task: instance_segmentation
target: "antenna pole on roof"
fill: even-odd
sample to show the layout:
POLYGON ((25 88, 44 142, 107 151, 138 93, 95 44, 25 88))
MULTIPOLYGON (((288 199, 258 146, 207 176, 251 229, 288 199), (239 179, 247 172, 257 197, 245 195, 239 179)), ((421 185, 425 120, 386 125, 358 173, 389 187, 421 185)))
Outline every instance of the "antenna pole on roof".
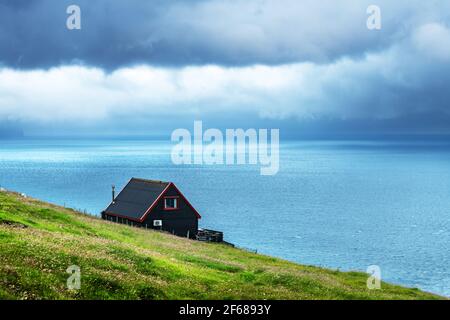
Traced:
POLYGON ((112 185, 112 202, 116 201, 115 200, 115 185, 112 185))

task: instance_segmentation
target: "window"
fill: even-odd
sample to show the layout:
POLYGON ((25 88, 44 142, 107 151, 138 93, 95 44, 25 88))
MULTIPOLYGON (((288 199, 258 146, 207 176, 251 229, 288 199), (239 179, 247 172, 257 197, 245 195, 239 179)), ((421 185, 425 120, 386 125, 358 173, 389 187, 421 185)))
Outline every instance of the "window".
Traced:
POLYGON ((164 199, 164 209, 167 210, 174 210, 178 209, 178 197, 167 197, 165 198, 164 199))

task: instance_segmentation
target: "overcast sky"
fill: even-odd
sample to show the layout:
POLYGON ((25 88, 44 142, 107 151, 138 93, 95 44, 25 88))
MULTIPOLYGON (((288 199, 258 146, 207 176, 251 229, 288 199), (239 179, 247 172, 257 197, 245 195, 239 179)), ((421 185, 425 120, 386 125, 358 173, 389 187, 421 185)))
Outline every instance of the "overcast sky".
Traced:
POLYGON ((211 0, 172 1, 116 0, 0 0, 0 126, 22 128, 25 133, 34 135, 61 134, 128 134, 151 135, 191 125, 194 119, 204 120, 207 126, 230 127, 278 127, 292 135, 350 133, 450 133, 450 2, 445 0, 416 1, 412 0, 324 0, 211 0), (66 26, 66 7, 75 3, 81 7, 81 30, 68 30, 66 26), (382 30, 368 30, 366 9, 373 3, 381 8, 382 30))

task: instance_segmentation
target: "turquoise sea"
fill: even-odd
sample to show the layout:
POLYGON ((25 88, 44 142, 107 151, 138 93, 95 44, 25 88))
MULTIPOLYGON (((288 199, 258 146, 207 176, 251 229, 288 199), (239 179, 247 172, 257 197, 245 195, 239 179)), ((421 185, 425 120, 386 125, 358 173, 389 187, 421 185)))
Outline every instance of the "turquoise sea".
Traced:
POLYGON ((379 265, 384 280, 450 296, 450 142, 439 141, 301 141, 283 143, 280 150, 280 172, 274 176, 260 176, 258 166, 174 166, 170 157, 171 145, 166 142, 138 140, 0 140, 0 186, 58 204, 83 210, 97 216, 110 202, 112 183, 120 188, 132 177, 174 181, 202 215, 201 226, 225 231, 225 239, 239 246, 300 263, 339 269, 365 271, 369 265, 379 265))

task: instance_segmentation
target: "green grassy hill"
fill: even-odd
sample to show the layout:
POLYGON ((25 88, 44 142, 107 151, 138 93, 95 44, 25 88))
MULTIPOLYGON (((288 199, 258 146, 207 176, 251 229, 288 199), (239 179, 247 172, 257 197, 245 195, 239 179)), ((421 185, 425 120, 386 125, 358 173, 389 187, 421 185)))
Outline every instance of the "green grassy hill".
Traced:
POLYGON ((0 192, 0 299, 435 299, 439 297, 413 289, 409 289, 384 283, 381 290, 367 290, 366 285, 367 274, 355 272, 342 272, 301 265, 262 255, 255 254, 224 245, 201 243, 158 232, 139 229, 111 223, 70 210, 23 197, 13 193, 0 192), (78 265, 81 269, 81 289, 77 291, 67 290, 66 283, 68 276, 66 269, 71 265, 78 265))

